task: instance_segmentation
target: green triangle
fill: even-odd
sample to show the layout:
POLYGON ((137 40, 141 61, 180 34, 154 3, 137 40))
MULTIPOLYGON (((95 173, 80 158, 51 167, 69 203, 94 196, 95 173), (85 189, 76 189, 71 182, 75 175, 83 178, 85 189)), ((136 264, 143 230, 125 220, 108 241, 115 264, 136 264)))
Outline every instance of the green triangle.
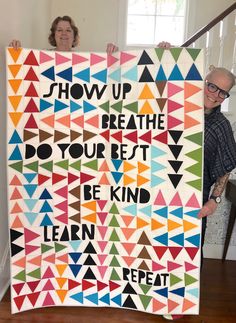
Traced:
POLYGON ((67 248, 67 247, 63 245, 56 242, 55 243, 55 252, 58 252, 66 248, 67 248))
POLYGON ((120 226, 115 216, 114 214, 109 224, 109 226, 114 227, 120 227, 120 226))
POLYGON ((112 272, 110 278, 110 280, 117 280, 115 281, 120 280, 121 280, 115 269, 113 267, 112 272))
POLYGON ((25 165, 24 166, 29 169, 33 171, 38 173, 38 161, 35 161, 35 162, 25 165))
POLYGON ((179 47, 173 47, 175 48, 170 48, 170 51, 172 55, 175 60, 176 63, 179 57, 181 52, 182 52, 183 48, 179 47))
POLYGON ((202 132, 198 132, 200 133, 193 134, 186 137, 184 138, 201 146, 202 146, 203 142, 202 141, 203 136, 202 132))
POLYGON ((139 286, 144 294, 147 294, 151 287, 152 286, 141 284, 139 284, 139 286))
POLYGON ((117 259, 114 255, 112 259, 112 260, 109 266, 114 267, 121 267, 118 261, 117 260, 117 259))
POLYGON ((27 274, 28 276, 39 279, 41 278, 41 272, 40 268, 37 269, 27 274))
POLYGON ((15 279, 20 280, 26 282, 26 275, 25 270, 22 271, 18 273, 18 274, 14 276, 15 279))
POLYGON ((13 164, 9 165, 10 167, 21 173, 23 172, 23 161, 19 161, 21 162, 17 162, 13 164))
POLYGON ((181 280, 182 282, 182 279, 172 274, 170 274, 170 287, 180 282, 181 280))
POLYGON ((159 60, 160 62, 161 60, 165 49, 163 48, 155 48, 155 51, 157 56, 159 60))
POLYGON ((152 299, 152 296, 143 295, 139 295, 139 297, 145 310, 146 310, 149 304, 152 299))
POLYGON ((110 105, 108 100, 107 102, 106 102, 101 105, 99 105, 99 107, 108 113, 109 113, 109 111, 110 105))
POLYGON ((202 175, 202 165, 201 163, 197 163, 185 169, 187 171, 199 177, 203 176, 202 175))
POLYGON ((192 181, 186 183, 189 185, 200 191, 202 190, 202 183, 201 179, 199 179, 192 181))
POLYGON ((120 240, 117 233, 116 233, 115 229, 114 229, 110 237, 109 241, 120 241, 120 240))
POLYGON ((56 163, 55 164, 55 165, 60 167, 66 170, 70 169, 69 168, 69 160, 64 160, 60 161, 56 163))
POLYGON ((119 214, 118 208, 117 207, 115 203, 114 202, 109 212, 110 213, 115 214, 119 214))
POLYGON ((190 152, 186 154, 185 155, 189 157, 198 162, 201 162, 202 160, 202 148, 197 148, 199 149, 190 152))
POLYGON ((53 247, 54 246, 49 246, 45 244, 41 244, 41 253, 44 253, 52 249, 53 247))
POLYGON ((49 161, 49 162, 44 163, 39 166, 51 172, 53 172, 53 161, 49 161))
POLYGON ((83 164, 85 166, 96 171, 98 171, 98 160, 94 160, 83 164))
POLYGON ((187 286, 196 282, 197 281, 199 280, 195 278, 186 273, 185 272, 185 277, 184 275, 185 281, 185 286, 187 286))
POLYGON ((81 170, 81 160, 79 160, 75 162, 71 164, 70 163, 70 167, 71 167, 79 171, 81 170))
POLYGON ((137 101, 130 104, 124 106, 123 108, 124 108, 132 112, 137 113, 138 113, 138 102, 137 101))
POLYGON ((186 48, 186 49, 194 61, 195 61, 201 50, 201 49, 190 48, 186 48))
POLYGON ((118 112, 121 113, 122 111, 123 101, 120 101, 116 103, 112 105, 111 104, 111 108, 112 108, 118 112))
POLYGON ((114 243, 113 243, 111 248, 109 254, 118 255, 119 253, 114 243))

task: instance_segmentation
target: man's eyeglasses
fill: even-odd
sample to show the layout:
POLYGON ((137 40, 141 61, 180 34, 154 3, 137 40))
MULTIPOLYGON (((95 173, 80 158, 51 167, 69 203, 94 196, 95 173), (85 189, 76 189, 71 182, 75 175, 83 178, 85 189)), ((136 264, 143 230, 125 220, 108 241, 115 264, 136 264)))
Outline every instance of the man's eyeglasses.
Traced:
POLYGON ((218 95, 221 99, 225 99, 229 97, 231 95, 228 92, 220 88, 216 85, 207 81, 206 80, 206 84, 209 92, 214 93, 218 91, 219 91, 218 94, 218 95))

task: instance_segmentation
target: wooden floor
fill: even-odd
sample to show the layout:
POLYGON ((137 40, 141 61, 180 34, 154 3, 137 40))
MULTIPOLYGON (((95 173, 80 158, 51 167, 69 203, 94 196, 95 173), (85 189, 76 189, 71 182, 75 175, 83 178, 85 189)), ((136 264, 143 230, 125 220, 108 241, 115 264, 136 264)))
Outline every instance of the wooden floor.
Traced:
MULTIPOLYGON (((219 260, 205 259, 201 276, 201 295, 200 316, 185 316, 177 322, 194 323, 236 323, 236 261, 226 261, 223 263, 219 260)), ((163 316, 158 316, 137 311, 108 308, 62 307, 55 307, 31 310, 29 311, 11 315, 10 310, 10 292, 8 291, 0 303, 0 323, 6 322, 19 323, 28 322, 32 323, 36 322, 51 323, 149 323, 168 322, 161 317, 163 316)))

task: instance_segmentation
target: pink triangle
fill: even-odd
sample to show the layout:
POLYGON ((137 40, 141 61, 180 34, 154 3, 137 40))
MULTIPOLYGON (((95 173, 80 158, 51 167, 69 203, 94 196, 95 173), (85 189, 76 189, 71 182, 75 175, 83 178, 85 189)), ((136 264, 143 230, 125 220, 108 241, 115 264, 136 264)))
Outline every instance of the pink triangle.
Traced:
POLYGON ((183 121, 171 116, 172 115, 168 115, 168 130, 174 128, 183 123, 183 121))
POLYGON ((178 191, 172 199, 169 205, 176 206, 182 206, 182 202, 180 198, 178 191))
POLYGON ((40 236, 40 235, 26 228, 24 230, 25 243, 27 243, 35 239, 40 236))
POLYGON ((67 62, 70 61, 70 58, 68 58, 60 54, 59 55, 56 51, 55 55, 55 59, 56 65, 62 64, 67 62))
POLYGON ((49 279, 48 279, 42 290, 46 291, 47 290, 54 290, 55 289, 53 285, 49 279))
POLYGON ((44 276, 43 274, 42 279, 50 278, 54 278, 54 275, 50 267, 48 267, 44 273, 44 276))
POLYGON ((168 97, 170 97, 177 93, 184 90, 183 89, 183 88, 175 84, 168 82, 168 97))
POLYGON ((105 248, 107 245, 107 241, 99 241, 97 242, 99 247, 102 253, 103 251, 104 253, 105 248))
POLYGON ((56 191, 54 192, 57 194, 62 197, 67 198, 68 196, 68 186, 64 186, 66 187, 63 187, 59 189, 56 191))
POLYGON ((34 251, 39 249, 39 246, 27 245, 25 245, 25 254, 27 255, 33 252, 34 252, 34 251))
POLYGON ((68 210, 68 201, 66 200, 63 201, 55 205, 54 206, 59 209, 65 212, 69 211, 68 210))
POLYGON ((107 257, 106 253, 105 255, 103 254, 99 254, 101 255, 97 255, 98 258, 101 265, 103 265, 104 261, 105 261, 107 257))
POLYGON ((158 270, 166 269, 166 267, 161 265, 160 264, 153 261, 152 262, 152 271, 160 271, 158 270))
POLYGON ((115 57, 111 55, 108 55, 107 58, 107 67, 109 67, 118 61, 119 60, 115 57))
POLYGON ((193 193, 189 200, 188 201, 185 206, 190 207, 200 208, 200 206, 195 194, 193 193))
POLYGON ((168 113, 170 113, 181 108, 183 108, 183 105, 180 104, 174 101, 170 100, 168 100, 168 113))
POLYGON ((90 58, 90 64, 91 66, 99 63, 105 60, 105 58, 99 55, 98 55, 91 53, 90 58))
POLYGON ((45 53, 41 51, 40 52, 40 64, 53 60, 54 58, 45 53))
POLYGON ((48 292, 44 300, 43 305, 44 306, 50 306, 55 305, 55 304, 49 292, 48 292))
POLYGON ((97 215, 101 223, 104 224, 105 221, 107 217, 108 213, 109 212, 97 212, 97 215))
POLYGON ((190 263, 186 262, 185 263, 185 269, 187 272, 198 268, 198 267, 190 263))
POLYGON ((73 53, 72 56, 72 65, 74 65, 82 63, 89 60, 87 59, 89 58, 84 57, 80 55, 76 54, 73 53))
POLYGON ((132 60, 133 58, 137 58, 135 57, 137 56, 133 55, 123 52, 121 52, 120 57, 120 63, 121 65, 127 62, 128 61, 132 60))
POLYGON ((63 223, 68 224, 68 213, 66 212, 56 217, 57 220, 63 223))
POLYGON ((169 272, 178 268, 182 266, 177 263, 169 261, 167 261, 167 266, 168 272, 169 272))
POLYGON ((104 239, 108 228, 107 226, 97 226, 97 228, 99 232, 102 239, 104 239))
POLYGON ((164 199, 163 195, 161 191, 158 192, 160 193, 158 193, 154 202, 154 205, 165 205, 165 206, 167 205, 164 199))
POLYGON ((98 266, 95 268, 97 268, 101 276, 101 278, 104 278, 105 275, 107 270, 109 267, 107 266, 98 266))
POLYGON ((99 205, 100 210, 104 210, 103 209, 107 203, 107 200, 97 200, 97 204, 99 205))

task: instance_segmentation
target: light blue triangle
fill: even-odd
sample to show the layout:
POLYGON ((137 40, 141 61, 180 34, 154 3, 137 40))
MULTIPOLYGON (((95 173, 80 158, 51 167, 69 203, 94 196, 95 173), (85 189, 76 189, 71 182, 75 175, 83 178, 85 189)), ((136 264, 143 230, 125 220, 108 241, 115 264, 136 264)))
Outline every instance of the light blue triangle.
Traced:
POLYGON ((82 81, 90 82, 90 68, 87 68, 75 74, 74 76, 78 78, 84 80, 82 81))
POLYGON ((82 109, 82 106, 73 101, 70 101, 70 112, 72 113, 81 109, 82 109))
POLYGON ((154 173, 161 170, 167 168, 161 164, 157 162, 152 160, 151 163, 151 173, 154 173))
POLYGON ((111 160, 116 170, 118 171, 120 167, 123 162, 122 160, 117 159, 113 159, 111 160))
POLYGON ((181 246, 184 246, 184 234, 182 233, 180 234, 170 238, 171 241, 173 241, 181 246))
POLYGON ((26 204, 29 211, 32 211, 33 210, 35 206, 38 201, 38 199, 24 199, 25 204, 26 204))
POLYGON ((55 98, 54 109, 55 114, 57 112, 65 109, 68 108, 68 105, 56 99, 55 98))
POLYGON ((118 183, 122 177, 124 173, 122 172, 111 172, 112 175, 116 183, 117 185, 118 183))
POLYGON ((93 293, 95 294, 91 294, 85 297, 87 299, 93 303, 97 305, 98 305, 98 293, 93 293))
POLYGON ((35 192, 38 186, 37 184, 26 184, 22 186, 25 188, 25 189, 29 197, 31 198, 35 192))
POLYGON ((53 210, 47 201, 46 200, 43 204, 43 205, 40 211, 38 212, 42 213, 53 212, 53 210))
POLYGON ((41 75, 42 75, 53 81, 55 81, 55 77, 54 66, 53 66, 48 69, 42 72, 41 71, 41 75))
POLYGON ((166 247, 168 244, 168 233, 165 233, 165 234, 158 236, 154 237, 154 238, 156 241, 161 243, 165 245, 166 247))
POLYGON ((105 70, 99 71, 99 72, 92 75, 92 77, 104 83, 108 82, 107 81, 107 69, 103 69, 105 70))
POLYGON ((97 107, 93 105, 86 101, 83 101, 83 105, 84 113, 87 113, 93 110, 96 110, 97 108, 97 107))
POLYGON ((70 296, 70 298, 71 298, 82 304, 83 304, 84 297, 83 292, 81 292, 70 296))
POLYGON ((77 251, 78 250, 81 243, 81 240, 72 240, 74 241, 69 241, 69 243, 74 251, 77 251))
POLYGON ((109 75, 110 78, 118 82, 122 81, 121 80, 121 68, 119 68, 110 74, 109 75))
POLYGON ((9 144, 19 144, 23 142, 18 133, 15 129, 14 132, 10 140, 9 139, 9 144))
POLYGON ((183 207, 180 207, 176 209, 171 211, 170 214, 172 214, 176 216, 177 216, 177 217, 182 219, 183 217, 183 207))
POLYGON ((122 75, 122 77, 133 81, 137 81, 138 79, 138 73, 137 66, 135 66, 133 67, 122 75))
POLYGON ((184 240, 186 240, 197 247, 201 246, 200 245, 200 234, 196 234, 196 235, 189 237, 184 240))
POLYGON ((192 295, 197 298, 199 297, 199 289, 197 288, 193 288, 195 289, 186 290, 186 293, 190 294, 191 295, 192 295))
POLYGON ((48 109, 49 108, 53 106, 54 105, 50 102, 46 101, 42 99, 40 99, 40 112, 41 112, 48 109))
POLYGON ((137 205, 135 204, 131 205, 130 205, 122 209, 133 215, 137 215, 137 205))
POLYGON ((38 213, 32 212, 24 212, 24 214, 30 224, 33 225, 33 224, 36 219, 38 215, 38 213))
POLYGON ((176 63, 170 75, 168 80, 173 80, 171 81, 176 80, 176 81, 179 80, 184 80, 184 79, 179 69, 177 64, 176 63))
POLYGON ((157 176, 152 174, 151 181, 151 187, 154 187, 159 185, 160 184, 165 181, 165 180, 157 176))
POLYGON ((151 159, 153 159, 167 154, 166 152, 160 149, 155 146, 151 146, 151 159))
POLYGON ((152 216, 152 205, 149 205, 145 207, 138 210, 140 211, 146 215, 150 217, 152 216))
POLYGON ((69 68, 58 73, 57 72, 57 76, 58 76, 70 82, 72 82, 72 67, 69 68))
POLYGON ((108 305, 110 305, 110 293, 108 293, 106 294, 99 299, 99 301, 101 301, 108 305))
POLYGON ((31 183, 38 174, 36 173, 25 173, 23 174, 28 183, 31 183))
POLYGON ((168 207, 167 206, 160 209, 154 211, 155 214, 156 212, 156 214, 161 216, 165 218, 169 217, 168 216, 168 207))
POLYGON ((43 219, 40 225, 41 226, 53 226, 53 224, 49 216, 47 215, 49 214, 46 214, 43 219))
POLYGON ((162 66, 161 64, 160 67, 156 77, 156 81, 166 81, 167 79, 162 66))
POLYGON ((9 156, 9 160, 22 160, 22 156, 19 148, 18 145, 14 148, 14 149, 10 157, 9 156))

